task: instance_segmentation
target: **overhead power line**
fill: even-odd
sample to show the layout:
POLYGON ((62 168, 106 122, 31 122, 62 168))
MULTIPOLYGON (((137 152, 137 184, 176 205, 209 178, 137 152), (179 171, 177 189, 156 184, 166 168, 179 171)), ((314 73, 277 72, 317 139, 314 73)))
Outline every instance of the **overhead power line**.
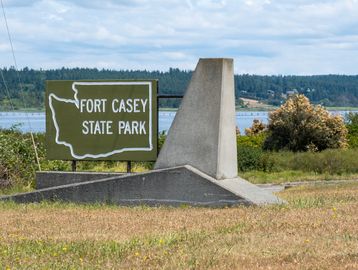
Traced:
MULTIPOLYGON (((25 111, 27 111, 27 107, 25 101, 24 102, 23 86, 18 69, 14 48, 10 32, 3 2, 3 0, 0 0, 4 19, 7 32, 8 38, 10 45, 15 69, 20 90, 20 94, 23 106, 25 109, 25 111)), ((31 123, 27 112, 25 112, 26 118, 29 126, 30 134, 35 154, 36 161, 39 169, 40 172, 41 170, 41 166, 39 160, 38 153, 36 145, 33 134, 31 123)), ((4 83, 6 86, 6 83, 2 72, 1 72, 4 83)))

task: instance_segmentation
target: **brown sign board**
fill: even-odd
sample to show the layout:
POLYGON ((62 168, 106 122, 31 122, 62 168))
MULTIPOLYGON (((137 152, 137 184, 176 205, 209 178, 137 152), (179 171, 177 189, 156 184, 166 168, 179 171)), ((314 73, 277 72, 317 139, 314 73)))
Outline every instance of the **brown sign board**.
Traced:
POLYGON ((156 80, 139 80, 127 81, 111 80, 109 81, 47 81, 46 90, 46 140, 47 158, 51 160, 120 160, 143 161, 154 161, 157 156, 157 90, 158 84, 156 80))

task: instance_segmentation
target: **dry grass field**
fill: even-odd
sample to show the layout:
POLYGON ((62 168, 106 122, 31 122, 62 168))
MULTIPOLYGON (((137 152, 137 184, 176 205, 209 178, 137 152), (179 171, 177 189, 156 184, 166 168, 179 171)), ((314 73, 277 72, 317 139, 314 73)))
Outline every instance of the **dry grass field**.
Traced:
POLYGON ((288 205, 264 207, 240 207, 221 209, 197 208, 186 207, 176 208, 160 207, 156 208, 142 207, 133 208, 97 205, 80 205, 56 203, 48 203, 25 205, 18 205, 11 203, 0 203, 0 269, 358 269, 358 183, 290 188, 278 194, 282 198, 287 199, 288 205))

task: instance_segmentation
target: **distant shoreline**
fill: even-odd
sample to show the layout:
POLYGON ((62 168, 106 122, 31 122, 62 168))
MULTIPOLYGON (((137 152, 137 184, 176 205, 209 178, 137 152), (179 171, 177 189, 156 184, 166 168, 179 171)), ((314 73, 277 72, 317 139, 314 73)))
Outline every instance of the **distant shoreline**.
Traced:
MULTIPOLYGON (((45 112, 45 108, 29 108, 25 109, 20 109, 13 111, 5 111, 1 109, 0 108, 0 112, 11 112, 26 113, 26 112, 30 113, 41 112, 45 112)), ((249 111, 269 112, 275 110, 280 107, 274 107, 270 109, 264 108, 236 108, 236 112, 249 111)), ((358 111, 358 107, 324 107, 329 111, 358 111)), ((177 108, 159 108, 159 111, 168 112, 175 112, 179 109, 177 108)))

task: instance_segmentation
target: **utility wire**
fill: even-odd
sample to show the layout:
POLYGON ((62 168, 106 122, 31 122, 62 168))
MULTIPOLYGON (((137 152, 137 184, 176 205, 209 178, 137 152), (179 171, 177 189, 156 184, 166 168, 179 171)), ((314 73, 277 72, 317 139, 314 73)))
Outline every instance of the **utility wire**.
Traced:
MULTIPOLYGON (((23 107, 25 108, 25 112, 27 109, 27 107, 24 100, 23 87, 18 69, 17 63, 16 59, 13 45, 8 24, 4 6, 3 4, 3 0, 0 0, 4 19, 8 37, 11 49, 13 61, 14 61, 14 65, 17 76, 18 82, 20 89, 20 94, 22 98, 23 107)), ((39 160, 38 153, 36 145, 33 134, 31 123, 29 119, 28 113, 26 112, 25 113, 30 130, 30 134, 33 146, 35 153, 36 161, 40 172, 41 170, 41 166, 39 160)))

